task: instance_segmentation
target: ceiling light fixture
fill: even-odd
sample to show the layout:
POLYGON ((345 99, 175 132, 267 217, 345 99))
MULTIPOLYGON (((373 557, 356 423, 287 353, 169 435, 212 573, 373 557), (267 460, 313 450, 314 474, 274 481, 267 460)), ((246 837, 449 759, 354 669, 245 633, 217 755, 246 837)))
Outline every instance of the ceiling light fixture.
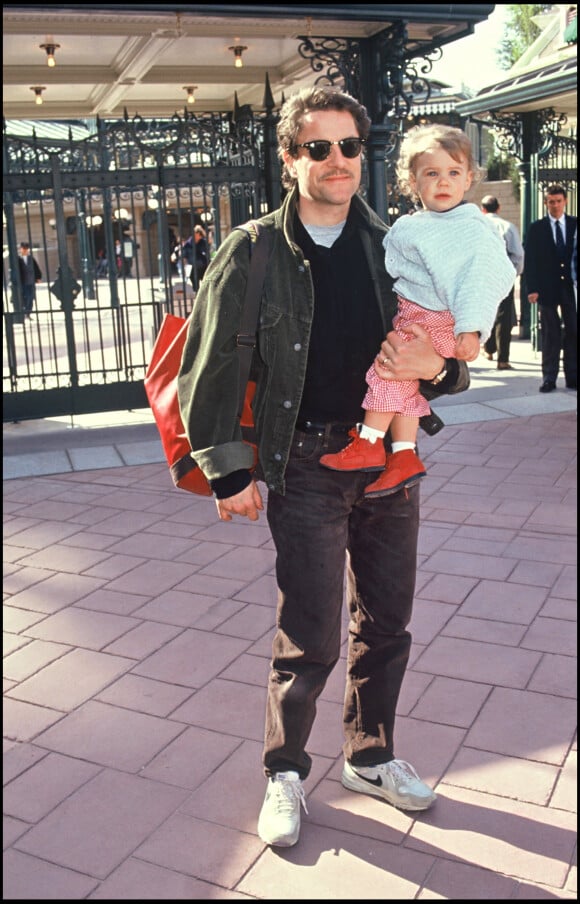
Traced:
POLYGON ((47 38, 44 44, 39 45, 40 48, 45 50, 47 55, 47 65, 51 68, 56 67, 56 62, 54 54, 56 49, 59 49, 61 45, 51 41, 47 38))
POLYGON ((187 92, 187 103, 191 105, 195 104, 195 95, 194 93, 198 86, 183 86, 183 90, 187 92))
POLYGON ((35 103, 42 106, 43 102, 42 92, 47 89, 45 86, 35 86, 30 88, 35 94, 35 103))
POLYGON ((237 68, 242 68, 243 64, 242 58, 242 54, 248 47, 240 44, 236 44, 227 48, 234 53, 234 66, 237 68))

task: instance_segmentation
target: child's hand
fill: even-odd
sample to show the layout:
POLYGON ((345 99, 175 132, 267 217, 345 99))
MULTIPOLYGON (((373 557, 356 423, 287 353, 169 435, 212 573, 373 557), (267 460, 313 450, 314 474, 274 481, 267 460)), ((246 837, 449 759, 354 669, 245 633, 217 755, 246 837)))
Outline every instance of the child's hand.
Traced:
POLYGON ((467 333, 460 333, 456 338, 456 342, 455 357, 459 360, 470 362, 476 360, 480 352, 480 337, 478 332, 469 332, 467 333))

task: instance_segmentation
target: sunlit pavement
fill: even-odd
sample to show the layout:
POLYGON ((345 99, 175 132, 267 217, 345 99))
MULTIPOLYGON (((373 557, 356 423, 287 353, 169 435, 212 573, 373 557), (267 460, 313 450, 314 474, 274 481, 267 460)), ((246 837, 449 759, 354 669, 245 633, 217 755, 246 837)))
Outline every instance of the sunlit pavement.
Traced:
POLYGON ((341 785, 343 657, 319 700, 318 715, 308 746, 315 764, 306 786, 308 808, 298 846, 275 853, 259 840, 255 827, 265 788, 260 763, 266 679, 275 619, 274 550, 264 516, 257 524, 217 522, 214 502, 173 489, 149 411, 4 425, 4 899, 379 899, 383 900, 576 898, 576 393, 562 388, 540 395, 540 358, 525 341, 512 342, 513 371, 501 372, 483 357, 471 365, 472 389, 434 406, 448 426, 433 438, 420 434, 420 452, 429 473, 422 483, 422 514, 411 661, 400 700, 395 749, 438 791, 437 804, 424 814, 398 811, 376 799, 346 791, 341 785))

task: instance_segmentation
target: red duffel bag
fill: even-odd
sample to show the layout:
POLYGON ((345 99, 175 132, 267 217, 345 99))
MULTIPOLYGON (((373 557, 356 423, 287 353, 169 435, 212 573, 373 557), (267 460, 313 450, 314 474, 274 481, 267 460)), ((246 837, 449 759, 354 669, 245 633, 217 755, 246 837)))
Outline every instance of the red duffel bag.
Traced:
MULTIPOLYGON (((156 338, 144 381, 145 391, 158 429, 171 476, 176 487, 204 496, 212 496, 212 491, 206 478, 191 456, 191 448, 182 422, 177 395, 177 379, 190 320, 166 312, 156 338)), ((269 252, 268 243, 262 236, 257 223, 251 221, 240 228, 247 231, 250 238, 251 261, 238 344, 240 363, 240 387, 239 414, 244 440, 254 447, 254 464, 257 459, 256 445, 253 441, 253 415, 251 407, 256 384, 248 379, 252 355, 256 342, 256 332, 261 295, 269 252)))

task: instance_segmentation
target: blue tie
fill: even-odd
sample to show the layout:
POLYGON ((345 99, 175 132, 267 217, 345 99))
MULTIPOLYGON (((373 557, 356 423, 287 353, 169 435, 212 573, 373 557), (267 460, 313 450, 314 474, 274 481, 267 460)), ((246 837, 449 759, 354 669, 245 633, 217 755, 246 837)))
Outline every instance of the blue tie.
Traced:
POLYGON ((565 255, 565 245, 562 231, 561 226, 559 221, 555 221, 555 227, 556 245, 558 254, 561 259, 564 259, 565 255))

